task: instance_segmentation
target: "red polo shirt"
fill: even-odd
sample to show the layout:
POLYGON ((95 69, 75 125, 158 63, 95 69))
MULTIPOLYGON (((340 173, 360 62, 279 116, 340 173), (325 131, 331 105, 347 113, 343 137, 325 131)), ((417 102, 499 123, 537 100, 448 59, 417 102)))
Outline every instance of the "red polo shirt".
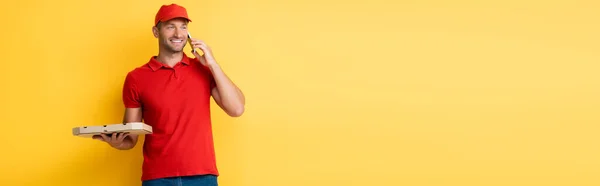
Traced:
POLYGON ((144 122, 153 127, 153 134, 146 135, 143 148, 142 180, 147 180, 166 177, 208 174, 218 175, 216 165, 210 115, 211 89, 215 86, 210 70, 201 64, 197 59, 189 58, 184 54, 183 59, 172 68, 164 65, 152 57, 149 62, 129 72, 126 77, 123 90, 123 101, 126 108, 142 108, 144 122))

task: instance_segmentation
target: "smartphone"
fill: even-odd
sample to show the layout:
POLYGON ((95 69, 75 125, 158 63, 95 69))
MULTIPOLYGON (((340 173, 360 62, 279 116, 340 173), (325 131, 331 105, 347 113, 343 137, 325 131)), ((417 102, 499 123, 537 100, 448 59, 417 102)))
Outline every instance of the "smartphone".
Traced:
POLYGON ((192 42, 190 33, 188 31, 188 39, 187 39, 189 44, 192 49, 192 53, 194 53, 195 52, 195 48, 193 46, 191 42, 192 42))

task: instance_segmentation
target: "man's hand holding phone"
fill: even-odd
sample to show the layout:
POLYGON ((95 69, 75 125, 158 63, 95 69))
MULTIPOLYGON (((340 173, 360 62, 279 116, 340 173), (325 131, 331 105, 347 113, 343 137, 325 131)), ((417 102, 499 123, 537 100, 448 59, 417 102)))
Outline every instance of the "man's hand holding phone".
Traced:
POLYGON ((209 66, 218 64, 216 62, 216 61, 213 56, 212 52, 210 48, 204 41, 193 38, 188 34, 188 41, 190 45, 192 48, 192 52, 195 57, 198 58, 201 63, 202 64, 208 67, 209 66), (200 55, 196 49, 200 49, 203 53, 203 55, 200 55))

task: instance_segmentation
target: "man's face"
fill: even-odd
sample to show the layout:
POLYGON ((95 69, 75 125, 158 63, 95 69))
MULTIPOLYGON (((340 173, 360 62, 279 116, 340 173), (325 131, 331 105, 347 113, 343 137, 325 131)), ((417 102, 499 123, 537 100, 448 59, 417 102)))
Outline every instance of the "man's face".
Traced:
POLYGON ((188 31, 187 30, 187 20, 183 19, 173 19, 168 21, 160 23, 159 26, 153 29, 155 37, 159 38, 159 47, 163 48, 169 52, 181 52, 186 45, 188 31))

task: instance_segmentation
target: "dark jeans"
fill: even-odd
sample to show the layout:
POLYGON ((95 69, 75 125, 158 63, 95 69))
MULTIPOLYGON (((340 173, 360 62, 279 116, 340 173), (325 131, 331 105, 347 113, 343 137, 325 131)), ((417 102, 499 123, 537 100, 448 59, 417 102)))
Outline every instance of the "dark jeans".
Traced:
POLYGON ((178 177, 164 178, 152 180, 147 180, 142 182, 142 186, 218 186, 217 179, 217 177, 213 175, 201 175, 197 176, 190 176, 178 177))

